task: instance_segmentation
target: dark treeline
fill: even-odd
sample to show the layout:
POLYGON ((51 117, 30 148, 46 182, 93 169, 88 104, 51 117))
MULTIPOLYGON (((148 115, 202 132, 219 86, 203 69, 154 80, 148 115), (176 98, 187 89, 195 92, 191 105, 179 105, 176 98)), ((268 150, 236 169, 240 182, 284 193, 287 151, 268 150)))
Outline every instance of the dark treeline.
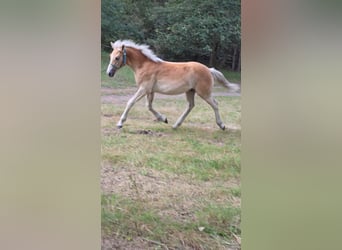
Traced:
POLYGON ((149 45, 161 58, 172 61, 186 61, 193 60, 201 62, 207 65, 236 71, 240 71, 241 30, 240 27, 241 22, 240 13, 240 0, 137 0, 102 0, 102 10, 101 41, 103 50, 109 50, 110 41, 114 41, 120 39, 131 39, 138 43, 144 43, 149 45))

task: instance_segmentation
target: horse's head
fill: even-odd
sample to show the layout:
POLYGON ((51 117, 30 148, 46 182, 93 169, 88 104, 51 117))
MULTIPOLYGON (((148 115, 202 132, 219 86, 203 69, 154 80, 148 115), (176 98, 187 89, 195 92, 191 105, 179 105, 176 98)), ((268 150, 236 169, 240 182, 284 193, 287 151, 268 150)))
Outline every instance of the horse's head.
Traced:
POLYGON ((120 68, 126 64, 126 50, 124 45, 123 44, 121 48, 115 48, 113 43, 111 43, 113 50, 111 54, 110 55, 110 61, 106 72, 109 77, 113 77, 116 71, 116 70, 120 68))

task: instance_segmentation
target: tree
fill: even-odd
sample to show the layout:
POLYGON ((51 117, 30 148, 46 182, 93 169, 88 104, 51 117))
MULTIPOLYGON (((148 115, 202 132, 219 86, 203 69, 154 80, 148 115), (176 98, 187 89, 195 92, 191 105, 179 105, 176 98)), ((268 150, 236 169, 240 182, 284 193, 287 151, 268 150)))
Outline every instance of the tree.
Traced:
POLYGON ((111 41, 130 38, 135 40, 138 42, 143 41, 144 35, 143 22, 136 14, 135 8, 137 7, 131 2, 135 1, 102 0, 101 5, 101 42, 104 49, 108 47, 111 41))
MULTIPOLYGON (((182 1, 176 0, 172 0, 167 2, 164 6, 155 7, 153 12, 150 17, 155 26, 155 37, 153 37, 154 44, 159 50, 163 54, 170 56, 174 59, 195 59, 209 62, 209 66, 215 66, 221 63, 225 63, 230 59, 224 54, 229 54, 231 58, 235 48, 235 54, 239 53, 240 43, 240 1, 232 0, 228 1, 214 0, 209 1, 195 0, 186 0, 182 1)), ((236 63, 234 60, 234 68, 236 63)))
POLYGON ((102 44, 107 44, 111 41, 119 39, 131 39, 137 42, 142 42, 150 45, 156 50, 158 55, 168 60, 193 60, 202 62, 211 66, 223 66, 228 67, 234 70, 239 70, 240 60, 241 36, 240 27, 241 23, 240 12, 240 0, 147 0, 143 1, 125 0, 102 0, 102 23, 101 28, 102 34, 101 38, 102 44))

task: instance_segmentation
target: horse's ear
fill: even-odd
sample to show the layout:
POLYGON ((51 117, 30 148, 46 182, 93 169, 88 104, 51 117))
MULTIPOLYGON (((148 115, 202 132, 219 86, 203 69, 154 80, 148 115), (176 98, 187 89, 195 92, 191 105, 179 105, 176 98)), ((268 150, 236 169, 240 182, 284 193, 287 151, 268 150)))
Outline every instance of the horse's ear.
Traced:
POLYGON ((122 52, 124 49, 125 45, 122 45, 122 52))
POLYGON ((110 42, 112 48, 114 49, 114 43, 112 42, 110 42))

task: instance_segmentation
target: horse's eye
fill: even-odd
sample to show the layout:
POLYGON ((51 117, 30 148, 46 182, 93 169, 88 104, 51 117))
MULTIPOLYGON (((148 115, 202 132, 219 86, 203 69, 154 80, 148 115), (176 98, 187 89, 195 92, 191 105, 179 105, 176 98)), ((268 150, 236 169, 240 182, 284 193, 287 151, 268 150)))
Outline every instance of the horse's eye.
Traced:
POLYGON ((120 58, 121 57, 116 57, 115 59, 117 62, 120 58))

